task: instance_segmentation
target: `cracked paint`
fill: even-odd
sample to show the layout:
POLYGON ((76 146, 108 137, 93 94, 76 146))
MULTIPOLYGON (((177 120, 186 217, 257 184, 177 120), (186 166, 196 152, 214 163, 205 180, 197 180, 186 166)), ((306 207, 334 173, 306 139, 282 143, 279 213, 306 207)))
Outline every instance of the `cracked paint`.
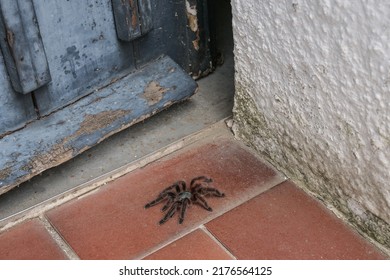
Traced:
POLYGON ((71 136, 75 137, 86 134, 90 134, 109 126, 110 125, 115 121, 130 113, 132 111, 130 110, 117 110, 113 111, 104 111, 97 114, 86 115, 83 122, 80 124, 80 128, 71 136))
POLYGON ((170 89, 165 88, 161 86, 156 82, 155 81, 151 81, 146 87, 144 91, 143 96, 146 100, 147 101, 149 106, 151 106, 157 104, 163 97, 163 95, 170 89))

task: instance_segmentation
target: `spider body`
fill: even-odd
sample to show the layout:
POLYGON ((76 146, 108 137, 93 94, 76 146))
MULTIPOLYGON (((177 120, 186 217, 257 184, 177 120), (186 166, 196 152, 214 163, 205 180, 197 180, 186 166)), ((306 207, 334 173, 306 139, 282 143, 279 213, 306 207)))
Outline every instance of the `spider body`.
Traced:
POLYGON ((212 211, 212 208, 207 203, 204 197, 209 196, 224 197, 224 194, 215 188, 210 186, 212 179, 205 176, 200 176, 192 179, 188 190, 185 181, 179 181, 166 188, 158 195, 156 199, 145 205, 145 209, 151 207, 161 202, 166 202, 162 208, 162 212, 167 211, 164 216, 159 222, 160 225, 164 223, 169 219, 177 212, 179 212, 179 224, 183 223, 185 215, 188 205, 193 203, 199 205, 208 211, 212 211))
POLYGON ((187 199, 191 199, 192 195, 192 193, 188 191, 184 191, 178 194, 178 199, 180 200, 187 199))

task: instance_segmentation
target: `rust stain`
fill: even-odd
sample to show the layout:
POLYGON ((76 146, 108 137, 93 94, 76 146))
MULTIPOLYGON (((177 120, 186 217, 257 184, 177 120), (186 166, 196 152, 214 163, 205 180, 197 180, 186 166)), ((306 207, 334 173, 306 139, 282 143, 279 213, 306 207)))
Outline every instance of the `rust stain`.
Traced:
POLYGON ((146 87, 144 91, 143 96, 147 101, 149 106, 153 105, 157 103, 162 99, 164 94, 169 90, 169 88, 165 88, 161 86, 156 82, 155 81, 151 81, 146 87))
POLYGON ((133 29, 136 29, 138 26, 138 21, 137 8, 134 2, 134 0, 129 0, 130 5, 132 14, 131 17, 131 21, 133 29))
POLYGON ((136 29, 138 26, 138 19, 137 15, 135 11, 133 11, 132 20, 132 25, 133 29, 136 29))
POLYGON ((121 0, 121 4, 126 8, 123 9, 126 9, 126 25, 129 26, 131 25, 132 28, 135 29, 138 27, 138 17, 136 1, 135 3, 134 0, 121 0))

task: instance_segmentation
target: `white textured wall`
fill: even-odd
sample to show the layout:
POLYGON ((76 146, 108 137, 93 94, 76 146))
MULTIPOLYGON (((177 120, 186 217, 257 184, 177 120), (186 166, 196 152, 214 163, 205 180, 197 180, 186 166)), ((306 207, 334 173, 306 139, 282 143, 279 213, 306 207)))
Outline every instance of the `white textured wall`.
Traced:
POLYGON ((235 42, 236 100, 234 111, 237 135, 254 147, 288 175, 333 206, 366 233, 390 249, 390 27, 390 1, 348 1, 344 0, 322 1, 287 1, 232 0, 233 28, 235 42))

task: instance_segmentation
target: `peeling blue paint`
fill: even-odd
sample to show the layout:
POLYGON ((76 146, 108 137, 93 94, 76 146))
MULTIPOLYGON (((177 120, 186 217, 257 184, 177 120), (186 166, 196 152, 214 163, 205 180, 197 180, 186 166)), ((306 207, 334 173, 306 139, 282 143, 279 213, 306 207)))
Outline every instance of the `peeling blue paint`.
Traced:
POLYGON ((169 57, 164 57, 135 72, 128 75, 61 110, 28 125, 23 129, 0 139, 0 194, 49 168, 66 161, 98 143, 110 135, 144 119, 168 107, 173 104, 188 98, 195 93, 197 86, 196 82, 169 57), (152 103, 148 102, 149 97, 158 96, 152 103), (158 86, 150 88, 151 83, 158 86), (150 94, 145 96, 147 89, 150 94))

